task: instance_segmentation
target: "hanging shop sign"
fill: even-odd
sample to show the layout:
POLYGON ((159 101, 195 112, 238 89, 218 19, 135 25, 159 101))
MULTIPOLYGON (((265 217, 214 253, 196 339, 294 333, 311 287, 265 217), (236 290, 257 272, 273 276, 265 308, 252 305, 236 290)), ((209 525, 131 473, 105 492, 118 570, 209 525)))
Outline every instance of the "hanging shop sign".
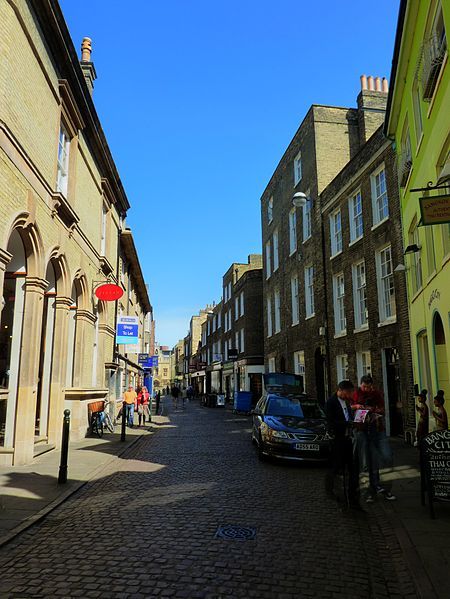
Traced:
POLYGON ((423 437, 421 444, 421 495, 422 505, 425 505, 425 495, 428 496, 430 515, 433 519, 435 516, 433 502, 441 500, 446 501, 450 501, 450 430, 437 430, 423 437))
POLYGON ((119 316, 117 320, 116 339, 116 344, 137 345, 139 341, 138 331, 139 327, 139 318, 134 316, 119 316))
POLYGON ((450 223, 450 195, 439 195, 435 196, 424 197, 420 198, 421 220, 421 225, 432 225, 450 223))
POLYGON ((121 298, 124 292, 121 286, 110 283, 106 283, 101 285, 95 289, 95 294, 98 299, 105 301, 113 301, 117 300, 121 298))

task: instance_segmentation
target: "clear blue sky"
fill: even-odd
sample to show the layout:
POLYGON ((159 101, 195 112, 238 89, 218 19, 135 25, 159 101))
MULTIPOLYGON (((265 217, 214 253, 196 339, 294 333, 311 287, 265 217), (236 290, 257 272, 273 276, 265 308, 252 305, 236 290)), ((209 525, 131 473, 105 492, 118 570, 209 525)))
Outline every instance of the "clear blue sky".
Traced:
POLYGON ((93 38, 93 57, 98 77, 94 92, 96 106, 132 208, 127 223, 132 228, 157 321, 157 341, 171 346, 186 333, 191 315, 207 303, 220 300, 222 276, 232 262, 246 262, 248 254, 261 252, 260 204, 259 199, 280 158, 311 103, 355 106, 361 73, 389 77, 399 0, 379 0, 375 3, 362 3, 358 0, 271 0, 127 0, 60 0, 76 49, 84 35, 93 38))

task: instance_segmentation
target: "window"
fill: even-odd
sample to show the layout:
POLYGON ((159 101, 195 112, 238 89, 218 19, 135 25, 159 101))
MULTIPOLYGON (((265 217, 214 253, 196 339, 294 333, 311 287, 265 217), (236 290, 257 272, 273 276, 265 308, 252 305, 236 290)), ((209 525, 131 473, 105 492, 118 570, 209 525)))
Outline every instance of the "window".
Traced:
POLYGON ((208 337, 211 333, 211 323, 210 319, 208 319, 207 324, 207 331, 208 337))
POLYGON ((107 211, 106 207, 102 204, 101 226, 101 235, 100 254, 101 256, 105 256, 106 252, 106 242, 107 220, 107 211))
POLYGON ((422 61, 423 65, 422 72, 422 78, 423 96, 424 100, 431 101, 438 81, 444 59, 447 49, 447 44, 445 27, 441 5, 439 3, 435 16, 429 37, 424 42, 423 46, 422 61))
POLYGON ((269 373, 271 373, 276 372, 276 368, 275 357, 271 357, 268 361, 268 369, 269 373))
POLYGON ((237 295, 235 298, 235 320, 238 320, 239 316, 239 298, 237 295))
POLYGON ((334 213, 330 215, 330 227, 331 249, 331 257, 342 251, 342 235, 341 216, 341 212, 338 208, 334 213))
POLYGON ((305 195, 308 197, 307 201, 303 207, 303 242, 310 238, 312 233, 311 218, 311 213, 312 201, 310 197, 309 191, 307 191, 305 195))
POLYGON ((228 311, 228 331, 230 331, 232 327, 232 316, 231 307, 228 311))
MULTIPOLYGON (((411 262, 412 270, 412 281, 413 293, 415 293, 421 288, 423 283, 422 271, 421 254, 421 250, 409 254, 411 262)), ((415 245, 420 248, 419 233, 417 225, 417 218, 415 217, 410 227, 408 236, 409 240, 409 245, 415 245)))
POLYGON ((245 335, 243 327, 240 332, 240 350, 242 354, 245 350, 245 340, 244 342, 245 335))
POLYGON ((272 222, 273 218, 273 197, 270 197, 267 208, 268 223, 270 224, 272 222))
POLYGON ((65 196, 67 196, 68 180, 69 159, 70 139, 66 129, 62 124, 60 128, 58 148, 57 167, 57 182, 56 187, 57 191, 62 193, 65 196))
POLYGON ((271 275, 271 250, 270 239, 266 244, 265 248, 266 262, 266 279, 268 279, 271 275))
POLYGON ((376 253, 377 281, 379 305, 379 311, 380 323, 394 318, 396 314, 395 293, 393 272, 392 263, 391 246, 389 246, 376 253))
POLYGON ((240 315, 243 316, 244 314, 244 294, 243 290, 240 294, 240 315))
POLYGON ((353 242, 359 239, 363 236, 363 228, 362 205, 362 200, 360 191, 359 191, 349 199, 349 211, 350 233, 350 242, 353 242))
POLYGON ((235 349, 237 349, 239 353, 239 341, 240 338, 239 331, 236 331, 235 334, 235 349))
POLYGON ((374 225, 378 224, 389 216, 385 170, 384 165, 376 171, 371 177, 372 200, 373 220, 374 225))
POLYGON ((280 292, 281 291, 277 290, 274 293, 274 300, 275 322, 275 333, 279 333, 281 330, 281 309, 280 292))
POLYGON ((303 350, 294 352, 294 373, 300 375, 304 376, 305 372, 305 366, 304 351, 303 350))
POLYGON ((232 286, 231 282, 229 282, 227 288, 228 286, 227 297, 228 295, 228 300, 232 299, 231 298, 232 286))
POLYGON ((436 270, 436 259, 435 252, 434 237, 433 226, 425 226, 425 238, 427 249, 426 257, 427 259, 427 274, 429 278, 436 270))
POLYGON ((166 377, 168 376, 168 370, 167 368, 163 368, 163 376, 166 377))
POLYGON ((289 247, 290 255, 296 251, 297 247, 297 242, 296 219, 296 210, 294 207, 289 213, 289 247))
POLYGON ((398 173, 399 183, 400 187, 405 187, 409 177, 410 172, 412 168, 412 157, 410 137, 408 123, 405 119, 401 140, 400 154, 398 158, 398 173))
POLYGON ((223 300, 225 304, 228 300, 227 295, 227 286, 224 286, 223 291, 223 300))
POLYGON ((441 225, 442 240, 444 257, 448 256, 450 253, 450 224, 446 223, 441 225))
POLYGON ((302 159, 301 152, 299 152, 295 158, 294 161, 294 186, 295 186, 301 181, 302 177, 302 159))
POLYGON ((291 294, 292 316, 292 325, 295 325, 299 323, 299 297, 298 276, 296 275, 291 278, 291 294))
POLYGON ((359 382, 362 376, 371 374, 371 357, 369 351, 362 351, 356 353, 357 371, 357 376, 359 382))
POLYGON ((412 91, 412 96, 414 117, 416 138, 416 144, 418 145, 422 136, 423 128, 422 109, 421 104, 422 100, 419 88, 417 81, 414 84, 412 91))
POLYGON ((279 265, 279 243, 278 229, 274 231, 273 236, 273 270, 274 272, 278 269, 279 265))
POLYGON ((215 315, 213 316, 212 325, 212 331, 215 332, 217 327, 217 315, 215 315))
POLYGON ((217 329, 221 328, 221 314, 223 313, 219 312, 218 314, 217 323, 217 329))
POLYGON ((306 315, 307 319, 315 314, 314 295, 314 266, 309 266, 305 268, 305 299, 306 315))
POLYGON ((267 337, 271 337, 273 332, 272 323, 272 305, 271 298, 267 296, 267 337))
POLYGON ((368 319, 366 289, 365 262, 364 261, 354 264, 352 268, 353 272, 354 306, 355 324, 355 328, 358 329, 367 326, 368 319))
POLYGON ((337 379, 337 383, 338 383, 344 380, 348 380, 348 359, 347 354, 341 354, 336 356, 337 379))
POLYGON ((344 278, 344 274, 340 273, 333 277, 333 288, 334 310, 335 333, 337 336, 346 332, 346 323, 344 299, 345 299, 344 278))

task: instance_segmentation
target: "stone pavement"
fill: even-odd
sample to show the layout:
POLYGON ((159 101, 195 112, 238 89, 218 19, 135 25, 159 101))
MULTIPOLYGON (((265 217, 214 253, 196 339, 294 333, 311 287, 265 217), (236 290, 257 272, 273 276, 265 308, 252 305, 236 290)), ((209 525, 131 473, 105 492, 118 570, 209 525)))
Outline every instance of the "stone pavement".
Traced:
POLYGON ((195 401, 184 410, 175 411, 155 435, 140 439, 117 463, 106 466, 102 476, 87 483, 71 498, 0 550, 0 598, 85 597, 130 598, 161 597, 212 598, 244 597, 292 599, 296 597, 345 598, 418 597, 396 536, 384 519, 380 520, 376 512, 383 509, 377 505, 366 517, 345 513, 324 494, 324 469, 316 466, 258 462, 249 434, 250 419, 217 409, 200 408, 195 401), (219 526, 234 525, 256 531, 255 539, 247 540, 223 539, 215 536, 219 526))

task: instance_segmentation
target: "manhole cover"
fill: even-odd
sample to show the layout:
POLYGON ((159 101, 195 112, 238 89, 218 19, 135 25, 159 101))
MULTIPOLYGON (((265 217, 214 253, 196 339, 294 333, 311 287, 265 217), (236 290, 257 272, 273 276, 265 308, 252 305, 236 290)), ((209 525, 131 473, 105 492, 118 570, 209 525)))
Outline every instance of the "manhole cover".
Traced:
POLYGON ((243 541, 255 539, 256 535, 256 529, 248 526, 233 525, 229 524, 227 525, 223 525, 218 527, 215 537, 227 540, 236 540, 243 541))

